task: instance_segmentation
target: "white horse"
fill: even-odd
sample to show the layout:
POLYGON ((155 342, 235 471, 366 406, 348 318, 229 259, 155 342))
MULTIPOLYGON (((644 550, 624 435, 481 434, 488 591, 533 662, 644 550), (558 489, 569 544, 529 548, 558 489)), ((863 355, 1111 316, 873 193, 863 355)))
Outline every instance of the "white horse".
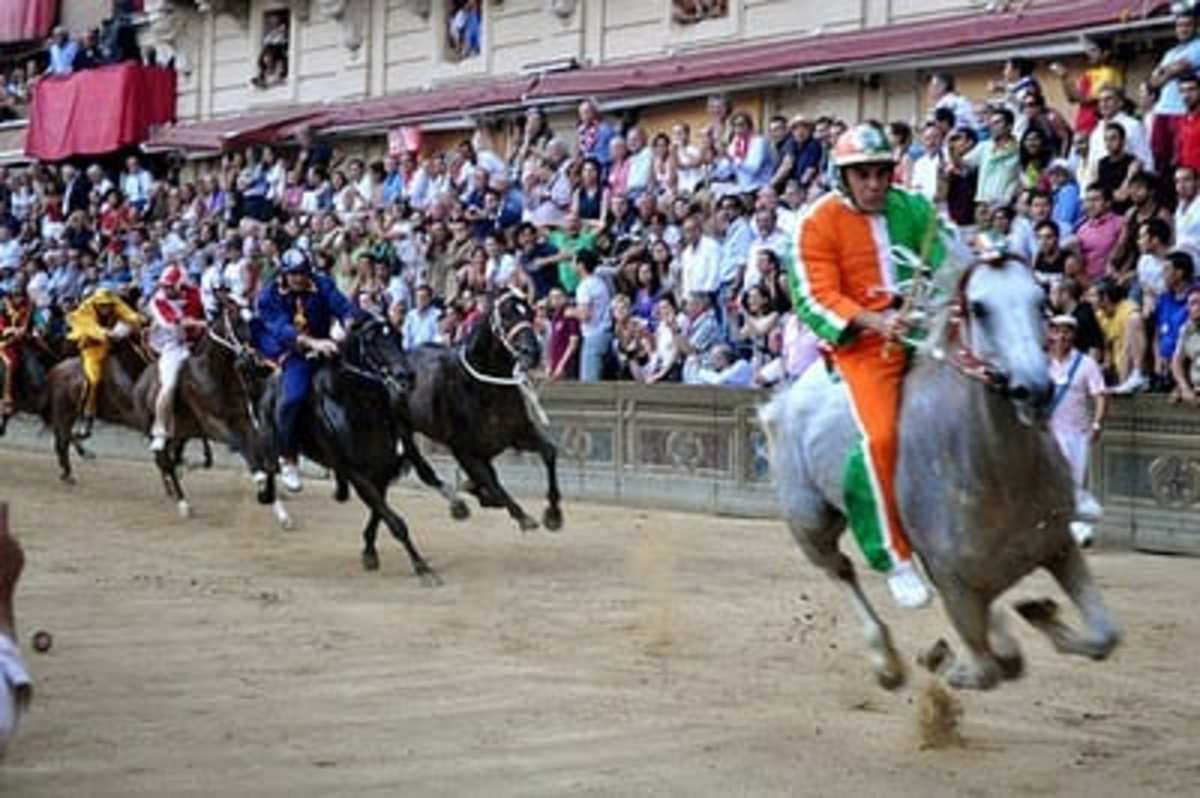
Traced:
MULTIPOLYGON (((1053 390, 1044 345, 1043 294, 1026 266, 1012 261, 999 265, 977 265, 964 273, 953 301, 941 310, 940 323, 905 378, 899 433, 898 499, 903 522, 915 551, 941 595, 950 620, 966 648, 945 674, 955 687, 985 689, 1022 672, 1021 654, 993 600, 1027 574, 1045 566, 1079 608, 1087 630, 1081 634, 1058 621, 1053 601, 1024 602, 1016 610, 1050 637, 1059 651, 1102 659, 1115 648, 1119 636, 1068 527, 1076 515, 1073 483, 1065 459, 1042 421, 1053 390)), ((847 521, 842 485, 846 459, 859 438, 844 386, 818 366, 759 410, 772 450, 772 461, 786 523, 809 559, 844 586, 864 629, 876 677, 889 690, 903 683, 906 673, 888 632, 860 588, 851 562, 837 546, 847 521)))

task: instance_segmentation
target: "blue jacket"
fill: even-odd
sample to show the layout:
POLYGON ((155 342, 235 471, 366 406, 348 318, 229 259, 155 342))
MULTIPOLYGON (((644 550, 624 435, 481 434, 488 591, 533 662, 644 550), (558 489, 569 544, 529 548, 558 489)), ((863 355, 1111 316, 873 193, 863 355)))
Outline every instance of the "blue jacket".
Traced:
POLYGON ((298 351, 296 341, 301 331, 314 338, 328 338, 334 318, 343 322, 361 314, 337 288, 331 279, 323 275, 314 275, 311 290, 293 292, 286 289, 282 280, 263 289, 258 298, 259 324, 255 325, 254 342, 257 349, 267 358, 277 360, 298 351), (298 329, 298 324, 303 325, 303 330, 298 329))

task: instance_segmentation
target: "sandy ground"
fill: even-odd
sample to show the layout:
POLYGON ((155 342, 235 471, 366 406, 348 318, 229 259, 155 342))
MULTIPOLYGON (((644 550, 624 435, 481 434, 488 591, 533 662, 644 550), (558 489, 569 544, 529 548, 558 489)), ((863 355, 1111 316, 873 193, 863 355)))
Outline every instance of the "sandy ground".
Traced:
MULTIPOLYGON (((834 587, 803 560, 781 525, 568 504, 565 532, 523 534, 494 510, 456 525, 438 498, 403 486, 392 494, 445 587, 422 588, 397 545, 381 536, 382 572, 367 575, 358 564, 361 507, 334 505, 323 482, 289 503, 302 525, 291 533, 275 529, 242 478, 226 471, 190 474, 196 518, 181 523, 147 466, 115 462, 82 464, 75 489, 60 487, 50 458, 0 451, 0 496, 13 502, 14 529, 28 550, 28 566, 17 597, 22 642, 37 680, 36 704, 0 773, 0 793, 16 796, 595 795, 1192 795, 1200 782, 1200 702, 1195 667, 1200 658, 1196 561, 1110 552, 1090 558, 1126 634, 1113 660, 1099 664, 1060 657, 1032 630, 1013 622, 1030 660, 1027 678, 990 694, 963 694, 965 747, 922 751, 916 734, 917 698, 931 677, 914 672, 908 687, 892 695, 874 686, 862 656, 857 626, 834 587), (28 641, 36 628, 54 633, 51 653, 31 654, 28 641)), ((948 629, 939 609, 904 616, 884 603, 879 579, 868 583, 908 659, 948 629)), ((1058 594, 1046 579, 1034 578, 1017 594, 1058 594)))

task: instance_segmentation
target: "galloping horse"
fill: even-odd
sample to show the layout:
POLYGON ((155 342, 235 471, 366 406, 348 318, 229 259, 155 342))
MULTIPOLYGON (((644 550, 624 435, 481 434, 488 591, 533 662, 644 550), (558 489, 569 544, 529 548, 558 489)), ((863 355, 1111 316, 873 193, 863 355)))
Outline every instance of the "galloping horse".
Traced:
MULTIPOLYGON (((1033 570, 1044 566, 1079 608, 1087 631, 1081 634, 1058 621, 1050 600, 1019 604, 1016 610, 1048 636, 1060 652, 1104 659, 1120 638, 1068 527, 1076 512, 1073 484, 1065 459, 1041 421, 1052 394, 1044 345, 1043 293, 1025 266, 1010 260, 999 265, 975 265, 963 275, 956 297, 940 314, 952 354, 942 358, 936 334, 906 378, 901 413, 897 490, 903 521, 914 548, 942 596, 948 617, 966 648, 945 674, 952 687, 985 689, 1021 673, 1022 657, 993 600, 1033 570)), ((862 592, 850 560, 837 544, 847 522, 841 475, 857 434, 844 386, 831 380, 825 369, 815 368, 759 411, 773 449, 772 460, 786 524, 809 559, 844 587, 865 631, 875 675, 889 689, 902 685, 906 673, 888 631, 862 592)))
MULTIPOLYGON (((97 416, 100 420, 141 431, 149 430, 149 422, 133 400, 134 385, 151 361, 150 355, 136 337, 131 336, 114 344, 106 362, 98 396, 97 416)), ((85 382, 80 358, 76 356, 60 362, 51 369, 48 379, 48 397, 41 409, 44 421, 53 430, 56 452, 61 470, 60 479, 67 483, 74 483, 69 451, 73 444, 82 456, 87 456, 73 430, 80 411, 85 382)))
MULTIPOLYGON (((371 511, 363 536, 362 560, 365 570, 377 570, 380 562, 375 543, 379 523, 385 523, 395 538, 405 547, 415 571, 424 584, 432 586, 442 581, 413 545, 405 522, 389 507, 386 496, 389 485, 400 476, 407 463, 403 441, 411 439, 411 431, 401 429, 392 407, 407 387, 408 375, 393 365, 404 361, 401 337, 383 321, 371 320, 353 328, 342 342, 338 359, 317 372, 305 411, 307 416, 299 426, 300 454, 332 470, 339 479, 339 495, 347 482, 371 511)), ((276 408, 280 384, 277 377, 269 380, 258 403, 258 417, 264 420, 265 462, 270 464, 266 490, 274 492, 278 439, 276 408)))
MULTIPOLYGON (((281 501, 266 489, 266 464, 263 458, 261 437, 258 431, 248 371, 256 368, 253 352, 247 343, 249 339, 248 323, 234 303, 222 300, 219 311, 185 363, 176 390, 176 408, 174 428, 169 444, 155 459, 169 497, 176 499, 181 516, 190 516, 190 506, 183 492, 178 473, 180 454, 187 441, 198 438, 224 443, 242 456, 258 485, 260 503, 272 505, 275 518, 287 529, 293 524, 281 501)), ((135 416, 141 432, 147 432, 153 419, 155 401, 159 387, 158 369, 146 369, 134 387, 135 416)))
POLYGON ((398 411, 401 424, 447 446, 471 480, 471 490, 485 507, 504 506, 524 531, 538 527, 501 485, 491 460, 509 448, 538 453, 547 469, 548 503, 542 522, 551 530, 559 530, 563 523, 556 467, 556 448, 541 427, 541 412, 523 374, 539 364, 542 350, 532 327, 533 310, 521 294, 509 291, 496 298, 488 317, 478 321, 460 349, 428 344, 406 352, 413 383, 398 411))

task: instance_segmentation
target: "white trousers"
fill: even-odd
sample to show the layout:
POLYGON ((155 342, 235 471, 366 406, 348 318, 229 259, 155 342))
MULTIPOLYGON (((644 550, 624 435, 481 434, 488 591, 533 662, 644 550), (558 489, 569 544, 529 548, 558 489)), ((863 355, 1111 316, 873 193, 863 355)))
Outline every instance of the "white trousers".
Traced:
POLYGON ((181 370, 189 355, 187 347, 181 344, 170 344, 161 350, 158 361, 158 369, 160 385, 155 404, 155 417, 151 432, 154 437, 169 437, 174 425, 174 406, 175 392, 181 370))
POLYGON ((1084 484, 1090 449, 1090 436, 1086 433, 1069 430, 1054 429, 1054 434, 1070 466, 1077 494, 1084 489, 1084 484))
POLYGON ((4 754, 17 731, 21 715, 28 705, 31 694, 31 681, 18 648, 6 634, 0 632, 0 757, 4 754))

